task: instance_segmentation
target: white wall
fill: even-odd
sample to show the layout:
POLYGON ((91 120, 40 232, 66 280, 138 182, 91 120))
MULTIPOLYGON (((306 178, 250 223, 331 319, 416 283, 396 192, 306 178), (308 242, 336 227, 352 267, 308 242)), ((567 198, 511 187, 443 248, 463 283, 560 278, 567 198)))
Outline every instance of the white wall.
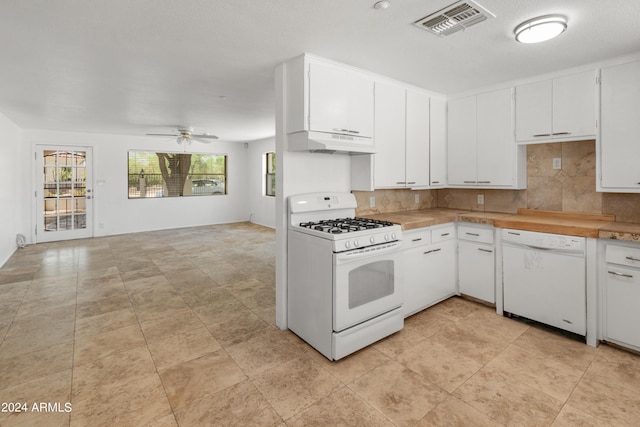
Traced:
POLYGON ((20 192, 22 188, 20 181, 22 177, 20 163, 15 160, 19 158, 20 151, 21 135, 20 128, 0 112, 0 156, 2 163, 0 170, 0 267, 4 264, 16 249, 15 239, 18 233, 26 233, 22 226, 20 219, 22 213, 20 199, 20 192))
MULTIPOLYGON (((223 196, 162 198, 156 199, 128 199, 127 182, 127 150, 168 151, 181 151, 184 147, 176 145, 175 140, 142 136, 133 136, 37 130, 22 130, 23 142, 33 152, 37 144, 85 146, 93 147, 94 169, 93 177, 94 185, 94 236, 100 236, 163 229, 242 221, 248 221, 247 183, 246 163, 247 151, 243 143, 230 143, 215 141, 210 144, 194 143, 187 147, 187 152, 227 154, 227 182, 228 194, 223 196)), ((23 156, 24 168, 34 174, 34 164, 33 155, 23 156)), ((35 220, 35 208, 33 196, 25 209, 32 212, 32 225, 35 220)))
POLYGON ((265 195, 265 182, 266 166, 265 153, 270 152, 275 152, 275 137, 254 141, 248 143, 247 162, 248 193, 250 217, 253 223, 275 228, 275 197, 265 195))

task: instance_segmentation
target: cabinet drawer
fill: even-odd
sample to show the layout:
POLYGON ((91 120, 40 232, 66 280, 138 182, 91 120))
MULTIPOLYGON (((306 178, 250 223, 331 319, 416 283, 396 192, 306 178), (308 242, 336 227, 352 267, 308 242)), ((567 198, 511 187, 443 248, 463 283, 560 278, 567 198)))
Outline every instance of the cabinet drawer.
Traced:
POLYGON ((405 249, 409 249, 413 247, 416 247, 429 244, 431 243, 431 230, 427 229, 420 229, 420 230, 404 233, 403 238, 403 245, 405 249))
POLYGON ((458 225, 458 235, 459 239, 464 240, 473 241, 490 244, 494 244, 494 230, 492 229, 474 227, 462 225, 458 225))
POLYGON ((436 243, 447 240, 456 238, 456 229, 454 223, 446 226, 436 228, 431 230, 431 237, 432 243, 436 243))
POLYGON ((617 245, 606 245, 606 263, 612 263, 622 265, 630 266, 634 266, 640 268, 640 248, 636 248, 617 245))

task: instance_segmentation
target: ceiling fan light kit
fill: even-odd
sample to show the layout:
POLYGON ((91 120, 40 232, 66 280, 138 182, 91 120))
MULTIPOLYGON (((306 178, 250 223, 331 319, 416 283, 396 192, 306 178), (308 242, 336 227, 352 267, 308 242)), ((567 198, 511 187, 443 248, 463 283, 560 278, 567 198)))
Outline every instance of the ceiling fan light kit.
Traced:
POLYGON ((193 140, 203 143, 209 143, 213 140, 218 138, 217 136, 206 133, 194 133, 193 128, 177 128, 176 133, 170 134, 156 134, 148 133, 147 136, 153 136, 176 137, 176 144, 185 144, 185 146, 192 143, 193 140))
POLYGON ((556 37, 562 33, 567 29, 567 20, 566 16, 553 14, 537 17, 526 21, 517 26, 514 31, 515 38, 518 42, 528 44, 546 41, 556 37))

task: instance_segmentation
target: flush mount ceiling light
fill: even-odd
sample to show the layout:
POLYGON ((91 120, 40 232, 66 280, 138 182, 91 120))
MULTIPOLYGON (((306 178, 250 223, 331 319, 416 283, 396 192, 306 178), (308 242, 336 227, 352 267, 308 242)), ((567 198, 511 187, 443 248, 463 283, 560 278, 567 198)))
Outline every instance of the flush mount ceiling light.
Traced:
POLYGON ((514 32, 516 40, 522 43, 537 43, 549 40, 559 35, 567 29, 567 17, 560 15, 546 15, 540 17, 534 18, 526 21, 517 26, 514 32))
POLYGON ((374 8, 379 10, 380 9, 386 9, 390 6, 390 2, 386 0, 381 0, 383 1, 379 1, 374 4, 374 8))

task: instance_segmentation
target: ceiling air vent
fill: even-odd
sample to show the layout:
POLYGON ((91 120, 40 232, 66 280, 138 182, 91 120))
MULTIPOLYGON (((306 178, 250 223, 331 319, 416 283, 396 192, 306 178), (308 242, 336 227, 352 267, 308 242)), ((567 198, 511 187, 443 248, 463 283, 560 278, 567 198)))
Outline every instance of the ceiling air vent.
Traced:
POLYGON ((463 0, 450 5, 442 9, 415 22, 414 25, 440 37, 445 37, 491 18, 495 18, 495 15, 478 4, 470 0, 463 0))

